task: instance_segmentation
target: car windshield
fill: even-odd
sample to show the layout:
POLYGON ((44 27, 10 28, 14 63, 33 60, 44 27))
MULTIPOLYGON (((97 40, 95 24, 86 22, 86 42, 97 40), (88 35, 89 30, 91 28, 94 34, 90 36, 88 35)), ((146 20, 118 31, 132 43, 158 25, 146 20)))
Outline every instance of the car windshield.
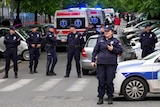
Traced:
POLYGON ((87 43, 86 46, 87 47, 95 47, 97 40, 97 38, 90 38, 87 43))
POLYGON ((127 38, 123 36, 121 36, 117 38, 123 46, 128 46, 129 44, 129 40, 125 39, 127 38))
POLYGON ((25 31, 21 29, 17 29, 17 30, 26 40, 28 37, 28 36, 25 31))
POLYGON ((160 51, 155 51, 155 52, 143 58, 143 60, 149 60, 160 54, 160 51))

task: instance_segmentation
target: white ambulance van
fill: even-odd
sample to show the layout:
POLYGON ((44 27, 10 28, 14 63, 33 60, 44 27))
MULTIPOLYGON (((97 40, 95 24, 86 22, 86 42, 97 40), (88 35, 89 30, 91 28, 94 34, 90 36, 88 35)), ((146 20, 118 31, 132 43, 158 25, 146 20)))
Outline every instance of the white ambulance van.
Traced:
POLYGON ((99 28, 100 26, 105 24, 105 14, 102 10, 101 8, 89 8, 88 7, 87 12, 89 18, 89 22, 93 24, 93 26, 94 24, 96 28, 99 28))
POLYGON ((71 9, 57 10, 55 13, 54 25, 55 27, 55 34, 57 38, 57 47, 65 47, 66 45, 66 43, 65 42, 61 42, 62 39, 67 39, 67 35, 69 34, 69 27, 72 23, 73 24, 76 26, 78 32, 83 33, 88 26, 89 24, 89 19, 87 13, 87 9, 73 8, 69 8, 71 9))

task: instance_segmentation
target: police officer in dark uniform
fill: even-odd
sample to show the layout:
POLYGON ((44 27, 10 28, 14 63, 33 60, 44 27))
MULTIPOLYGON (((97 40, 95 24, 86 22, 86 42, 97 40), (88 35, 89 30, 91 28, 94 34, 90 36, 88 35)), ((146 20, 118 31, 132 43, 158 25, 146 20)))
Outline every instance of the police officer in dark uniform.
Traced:
POLYGON ((18 60, 17 49, 19 44, 20 46, 20 37, 19 39, 18 35, 15 34, 15 28, 11 27, 9 32, 10 33, 6 35, 4 39, 4 43, 6 48, 5 55, 6 60, 5 71, 5 76, 2 78, 8 78, 8 72, 10 68, 10 60, 12 60, 14 65, 15 78, 18 78, 18 66, 17 62, 18 60))
POLYGON ((29 65, 30 71, 31 74, 36 73, 37 73, 37 70, 38 62, 40 54, 40 50, 42 38, 40 33, 38 31, 37 33, 37 28, 34 26, 33 26, 30 33, 29 32, 29 37, 27 38, 27 42, 29 46, 30 61, 29 65), (34 69, 33 67, 34 65, 34 69))
POLYGON ((83 36, 86 36, 86 42, 88 40, 90 36, 97 34, 98 34, 98 30, 97 32, 96 28, 94 28, 94 26, 91 22, 91 25, 90 23, 88 29, 85 30, 83 34, 83 36))
MULTIPOLYGON (((68 63, 67 61, 66 75, 63 77, 66 77, 64 78, 69 77, 71 69, 71 65, 73 57, 75 58, 76 66, 78 77, 79 78, 81 78, 81 74, 80 59, 80 55, 81 49, 84 43, 84 41, 83 37, 80 33, 76 31, 76 27, 74 25, 70 25, 70 32, 67 36, 67 46, 68 44, 67 49, 67 59, 68 63)), ((64 41, 66 40, 62 40, 62 42, 64 41)))
POLYGON ((114 80, 117 66, 117 56, 122 53, 122 48, 119 42, 116 38, 113 37, 113 28, 109 26, 105 29, 105 33, 104 36, 98 38, 96 45, 92 54, 92 61, 91 66, 94 68, 97 62, 97 77, 99 82, 98 85, 98 95, 99 99, 97 103, 98 104, 103 104, 103 98, 105 94, 105 90, 108 97, 108 104, 112 104, 113 103, 112 100, 114 89, 113 78, 114 80))
POLYGON ((56 75, 55 71, 54 73, 54 68, 57 62, 57 56, 55 47, 56 41, 56 37, 54 35, 54 27, 53 26, 49 26, 46 38, 46 48, 47 56, 46 73, 47 76, 56 75))
POLYGON ((100 29, 99 36, 99 37, 104 36, 105 28, 106 27, 102 25, 100 29))
POLYGON ((140 37, 140 40, 142 52, 142 58, 152 53, 153 52, 154 52, 155 45, 157 42, 157 38, 155 34, 156 33, 154 33, 150 31, 150 27, 151 26, 147 25, 145 27, 145 32, 142 33, 140 37))

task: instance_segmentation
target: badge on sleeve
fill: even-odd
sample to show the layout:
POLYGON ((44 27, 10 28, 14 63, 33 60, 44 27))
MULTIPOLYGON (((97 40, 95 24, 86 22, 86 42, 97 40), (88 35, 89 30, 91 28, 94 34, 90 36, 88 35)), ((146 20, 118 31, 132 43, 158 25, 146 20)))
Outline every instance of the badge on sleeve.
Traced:
POLYGON ((150 34, 149 38, 152 38, 152 34, 150 34))
POLYGON ((15 37, 14 35, 13 40, 16 40, 16 36, 15 37))
POLYGON ((78 35, 76 33, 75 38, 78 38, 78 35))
POLYGON ((100 40, 99 42, 104 42, 104 40, 100 40))
POLYGON ((49 35, 50 39, 52 36, 53 35, 49 35))
POLYGON ((111 41, 110 44, 113 45, 114 43, 114 41, 111 41))

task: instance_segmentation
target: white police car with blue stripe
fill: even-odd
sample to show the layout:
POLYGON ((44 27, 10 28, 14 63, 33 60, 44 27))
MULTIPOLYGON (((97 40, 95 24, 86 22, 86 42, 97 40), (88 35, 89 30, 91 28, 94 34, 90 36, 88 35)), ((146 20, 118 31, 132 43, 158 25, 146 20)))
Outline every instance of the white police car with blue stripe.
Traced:
POLYGON ((140 60, 134 60, 122 62, 120 62, 117 68, 116 78, 114 79, 115 89, 115 93, 120 95, 124 95, 124 97, 128 100, 143 100, 146 96, 147 93, 152 93, 157 94, 155 93, 160 93, 160 51, 157 51, 140 60))

